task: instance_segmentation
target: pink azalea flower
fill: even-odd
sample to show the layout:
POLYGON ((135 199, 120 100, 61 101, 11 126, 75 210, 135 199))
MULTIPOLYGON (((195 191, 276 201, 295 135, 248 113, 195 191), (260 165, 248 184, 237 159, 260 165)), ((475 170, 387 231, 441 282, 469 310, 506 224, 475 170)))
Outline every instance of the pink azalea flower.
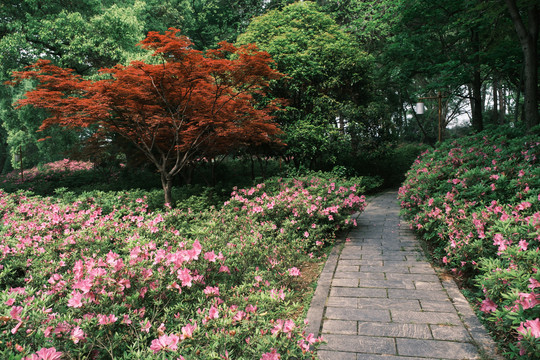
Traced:
POLYGON ((92 286, 93 281, 91 279, 87 278, 84 279, 79 281, 73 285, 74 290, 75 289, 79 289, 80 290, 85 294, 89 292, 92 286))
POLYGON ((517 304, 521 305, 524 310, 532 308, 539 304, 540 304, 540 301, 538 301, 536 295, 533 293, 519 293, 519 300, 516 301, 517 304))
POLYGON ((165 334, 156 339, 154 339, 151 343, 150 349, 154 351, 154 353, 156 353, 162 350, 173 351, 177 350, 178 346, 177 346, 179 339, 180 338, 176 335, 172 334, 169 336, 165 334))
POLYGON ((219 318, 219 312, 217 308, 213 306, 212 306, 209 311, 209 318, 211 319, 215 319, 219 318))
POLYGON ((114 314, 106 315, 99 314, 97 315, 98 319, 98 323, 101 325, 106 325, 111 324, 117 321, 118 320, 116 316, 114 314))
POLYGON ((289 275, 292 276, 299 276, 300 274, 300 270, 298 268, 294 267, 289 269, 288 268, 289 275))
POLYGON ((240 321, 245 317, 246 313, 242 311, 239 311, 234 315, 233 320, 236 321, 240 321))
POLYGON ((292 331, 294 329, 295 325, 294 321, 290 320, 286 320, 283 325, 283 331, 284 333, 288 333, 292 331))
POLYGON ((260 360, 277 360, 281 359, 281 357, 279 353, 278 354, 276 349, 272 349, 272 351, 267 353, 263 354, 260 360))
POLYGON ((497 307, 496 305, 491 299, 487 298, 484 300, 483 300, 481 305, 480 310, 484 312, 485 313, 496 311, 497 307))
POLYGON ((309 349, 309 343, 307 343, 302 339, 297 342, 297 343, 300 348, 301 348, 303 353, 307 352, 309 349))
POLYGON ((217 257, 213 250, 210 252, 205 253, 204 258, 204 259, 209 261, 210 262, 215 262, 217 257))
POLYGON ((5 305, 9 306, 14 305, 12 304, 16 301, 15 300, 14 298, 12 298, 8 299, 5 303, 5 305))
POLYGON ((38 351, 34 354, 27 358, 25 359, 32 360, 57 360, 61 359, 63 353, 61 352, 55 351, 57 350, 53 347, 51 348, 43 348, 38 351))
POLYGON ((10 312, 10 315, 12 319, 17 320, 21 320, 20 315, 22 313, 23 309, 23 307, 19 306, 13 306, 10 312))
POLYGON ((21 326, 22 325, 22 321, 19 321, 15 327, 11 329, 11 333, 14 334, 16 333, 21 326))
POLYGON ((218 287, 214 287, 208 286, 203 290, 204 294, 206 294, 208 296, 214 295, 219 296, 219 289, 218 287))
POLYGON ((257 306, 254 306, 250 304, 248 304, 245 309, 247 313, 255 313, 257 310, 257 306))
POLYGON ((534 289, 538 287, 540 287, 540 282, 534 278, 530 278, 529 280, 530 284, 527 286, 531 289, 534 289))
POLYGON ((182 333, 180 337, 183 340, 187 338, 192 338, 193 334, 197 327, 197 323, 196 322, 193 324, 187 324, 187 325, 182 327, 181 330, 182 333))
POLYGON ((141 326, 141 332, 144 332, 149 333, 149 331, 151 327, 151 323, 147 320, 146 323, 142 322, 140 322, 141 326))
POLYGON ((74 328, 71 333, 71 340, 76 344, 81 340, 85 339, 86 337, 86 335, 82 329, 78 326, 74 328))
POLYGON ((190 274, 190 270, 186 268, 184 268, 182 269, 177 271, 177 278, 182 282, 182 286, 184 286, 191 287, 193 278, 190 274))
POLYGON ((68 301, 68 307, 71 307, 78 308, 83 306, 82 302, 83 294, 77 291, 78 292, 74 292, 72 296, 68 301))
POLYGON ((195 240, 193 244, 192 248, 194 251, 194 255, 192 258, 193 260, 197 260, 198 259, 198 255, 201 253, 202 249, 202 247, 199 241, 197 240, 195 240))
POLYGON ((525 335, 527 334, 529 329, 531 331, 531 335, 535 338, 539 338, 540 336, 540 318, 536 318, 535 320, 528 320, 524 323, 522 322, 518 328, 517 331, 522 334, 525 335))

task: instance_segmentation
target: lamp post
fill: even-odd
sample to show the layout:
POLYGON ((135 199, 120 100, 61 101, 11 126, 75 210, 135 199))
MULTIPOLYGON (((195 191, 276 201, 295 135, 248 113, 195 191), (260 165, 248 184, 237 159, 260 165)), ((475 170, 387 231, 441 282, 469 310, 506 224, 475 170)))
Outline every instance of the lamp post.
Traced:
MULTIPOLYGON (((434 99, 438 99, 438 141, 441 142, 442 140, 442 99, 447 97, 443 97, 441 92, 439 91, 437 96, 435 97, 425 97, 419 98, 419 100, 434 99)), ((419 114, 424 114, 424 103, 422 102, 418 102, 416 106, 416 113, 419 114)))

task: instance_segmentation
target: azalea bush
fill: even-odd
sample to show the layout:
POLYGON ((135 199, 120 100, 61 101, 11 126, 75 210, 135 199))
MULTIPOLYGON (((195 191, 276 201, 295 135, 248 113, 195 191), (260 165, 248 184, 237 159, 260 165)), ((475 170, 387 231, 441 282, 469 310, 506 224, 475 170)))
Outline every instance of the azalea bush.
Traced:
POLYGON ((106 211, 99 205, 103 198, 70 194, 53 198, 34 196, 21 192, 12 194, 0 192, 0 208, 2 219, 0 236, 0 359, 242 359, 313 358, 312 347, 322 340, 304 332, 303 314, 309 288, 303 278, 303 267, 310 262, 324 260, 324 245, 332 242, 337 231, 355 225, 350 219, 351 213, 363 210, 365 201, 360 188, 352 181, 304 178, 300 179, 277 179, 246 189, 236 189, 223 207, 196 211, 188 207, 151 211, 145 198, 119 197, 117 205, 106 211))
POLYGON ((438 149, 426 152, 418 158, 408 173, 407 178, 399 192, 403 214, 411 221, 411 225, 424 238, 436 261, 445 266, 478 298, 477 307, 492 331, 506 348, 511 358, 538 358, 540 353, 540 266, 540 145, 537 135, 524 136, 522 129, 500 128, 496 131, 487 131, 455 141, 445 143, 438 149))
POLYGON ((97 184, 109 182, 118 178, 118 173, 110 174, 106 176, 95 167, 93 163, 89 162, 66 159, 22 170, 22 175, 20 169, 14 170, 0 177, 0 188, 7 192, 14 192, 22 189, 32 191, 41 195, 53 195, 55 188, 68 187, 73 189, 97 184))

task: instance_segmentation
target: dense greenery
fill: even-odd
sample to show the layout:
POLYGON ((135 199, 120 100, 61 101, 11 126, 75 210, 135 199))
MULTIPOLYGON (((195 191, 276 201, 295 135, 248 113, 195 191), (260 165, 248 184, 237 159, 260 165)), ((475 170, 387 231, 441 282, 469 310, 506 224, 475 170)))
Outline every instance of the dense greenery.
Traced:
POLYGON ((404 214, 423 238, 432 252, 435 261, 451 270, 476 297, 475 301, 484 319, 510 357, 526 359, 537 358, 540 353, 540 335, 537 331, 540 314, 539 272, 540 230, 540 144, 537 134, 524 137, 522 128, 499 128, 445 143, 438 149, 424 153, 415 163, 407 175, 407 179, 399 193, 404 214))
MULTIPOLYGON (((540 358, 538 251, 539 175, 538 159, 540 6, 537 0, 336 0, 312 1, 272 0, 48 0, 4 0, 0 5, 0 192, 4 216, 2 261, 0 318, 3 357, 17 359, 36 351, 70 353, 75 357, 97 351, 98 357, 130 351, 144 359, 176 349, 189 357, 213 358, 219 355, 246 358, 309 357, 305 344, 313 342, 291 319, 300 312, 300 305, 286 302, 303 292, 294 269, 307 261, 306 252, 316 257, 335 230, 334 224, 345 225, 344 214, 326 214, 334 204, 347 202, 340 195, 398 185, 419 153, 426 151, 409 172, 400 194, 406 213, 438 259, 468 286, 491 328, 512 357, 540 358), (105 78, 100 68, 129 67, 133 60, 156 68, 159 61, 138 44, 153 30, 162 34, 170 28, 180 29, 192 42, 184 52, 211 54, 222 63, 239 60, 218 45, 222 41, 239 44, 254 43, 273 57, 271 66, 286 75, 253 95, 254 109, 263 109, 280 97, 287 111, 274 115, 282 131, 281 142, 231 146, 233 139, 214 142, 185 162, 178 174, 166 179, 167 189, 172 189, 174 210, 164 207, 159 174, 151 170, 136 141, 131 142, 111 131, 100 137, 94 136, 105 128, 99 123, 77 130, 53 126, 37 131, 50 113, 30 106, 15 110, 13 104, 37 86, 31 78, 10 86, 13 73, 44 59, 61 68, 70 68, 84 82, 97 83, 105 78), (201 257, 186 256, 185 268, 157 276, 162 252, 171 245, 201 257), (361 176, 358 187, 346 182, 342 194, 334 180, 263 181, 274 176, 296 179, 320 169, 342 177, 361 176), (329 191, 329 196, 313 216, 298 216, 314 199, 329 191), (172 281, 176 272, 187 269, 196 280, 189 286, 172 281), (134 259, 134 280, 129 289, 121 276, 131 276, 122 265, 134 259), (96 270, 92 291, 75 275, 96 270), (423 97, 428 111, 417 115, 413 105, 423 97), (167 308, 163 293, 180 301, 176 308, 167 308), (442 125, 443 144, 438 144, 439 112, 442 125), (89 264, 82 270, 73 270, 78 260, 89 264), (195 321, 208 331, 192 332, 195 321), (234 269, 240 265, 249 267, 245 275, 234 269), (240 187, 225 207, 233 186, 240 187), (25 329, 36 338, 31 348, 25 329), (266 185, 251 188, 256 178, 266 185), (85 220, 85 226, 76 225, 72 219, 85 220), (218 261, 230 270, 219 272, 218 261), (206 240, 198 250, 196 239, 206 240), (120 329, 118 338, 110 330, 120 329)), ((169 153, 180 150, 176 144, 167 151, 149 150, 146 154, 170 166, 169 153)), ((173 117, 192 120, 160 93, 159 100, 173 117)), ((143 101, 135 102, 134 125, 155 115, 139 111, 143 101)), ((231 81, 233 72, 226 71, 215 77, 217 87, 231 81)), ((209 71, 204 78, 190 77, 194 84, 218 73, 209 71)), ((73 113, 84 120, 84 106, 73 113)), ((244 143, 250 137, 242 135, 233 140, 244 143)), ((153 82, 147 94, 161 87, 153 82)), ((121 116, 106 117, 116 124, 121 116)), ((121 88, 130 95, 130 85, 121 88)), ((200 106, 201 113, 211 108, 200 106)))
MULTIPOLYGON (((241 154, 227 154, 244 160, 261 162, 266 157, 279 157, 299 168, 330 170, 337 165, 356 175, 385 175, 388 169, 363 165, 372 163, 373 154, 390 154, 388 148, 399 153, 403 142, 435 144, 437 137, 437 100, 426 100, 426 115, 417 115, 412 107, 419 97, 443 95, 442 111, 443 127, 467 124, 470 117, 475 130, 489 123, 523 122, 531 128, 537 120, 530 116, 530 102, 538 101, 528 94, 531 74, 520 67, 525 54, 518 37, 520 20, 526 28, 525 40, 537 44, 538 6, 534 0, 481 1, 471 0, 446 0, 434 2, 425 0, 329 0, 322 2, 280 0, 186 1, 125 0, 121 1, 86 0, 77 2, 49 1, 45 4, 31 0, 4 2, 0 10, 0 81, 9 80, 13 70, 20 70, 41 58, 48 59, 58 66, 73 68, 77 74, 94 79, 100 67, 111 67, 118 63, 126 65, 132 60, 148 60, 148 54, 135 44, 144 38, 149 31, 164 31, 171 27, 180 28, 193 42, 197 50, 215 49, 219 41, 255 42, 274 57, 276 67, 288 75, 288 79, 272 85, 273 95, 288 98, 288 111, 280 118, 287 148, 263 147, 251 148, 241 154), (514 3, 519 16, 510 16, 514 3)), ((14 154, 22 151, 24 167, 31 167, 69 157, 110 165, 124 159, 128 167, 138 170, 144 163, 132 146, 115 136, 97 145, 91 141, 92 129, 83 132, 65 131, 54 127, 39 133, 35 133, 47 114, 31 108, 14 110, 12 104, 35 84, 28 82, 14 88, 0 84, 0 168, 4 173, 19 165, 14 162, 14 154)), ((179 177, 189 182, 191 168, 179 177)), ((386 179, 386 184, 394 184, 396 180, 386 179)), ((527 61, 527 68, 538 66, 527 61)), ((443 137, 451 136, 450 131, 443 132, 443 137)), ((382 162, 391 162, 392 154, 382 162)))

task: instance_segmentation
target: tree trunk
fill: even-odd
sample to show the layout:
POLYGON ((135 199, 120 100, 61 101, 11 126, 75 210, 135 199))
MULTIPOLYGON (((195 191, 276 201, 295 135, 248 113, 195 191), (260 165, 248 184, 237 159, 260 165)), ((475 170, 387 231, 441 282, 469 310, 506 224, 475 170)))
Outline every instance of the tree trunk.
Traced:
POLYGON ((193 176, 194 170, 194 165, 190 164, 185 166, 184 171, 180 172, 181 177, 184 182, 184 184, 189 185, 193 184, 192 183, 193 176))
POLYGON ((253 182, 255 180, 255 176, 254 163, 253 155, 250 155, 251 171, 251 178, 253 182))
POLYGON ((528 129, 539 124, 540 118, 538 111, 538 106, 539 102, 538 95, 538 40, 540 25, 540 5, 536 4, 529 5, 527 11, 528 21, 524 21, 517 6, 516 0, 505 0, 521 45, 524 58, 524 78, 525 86, 524 97, 525 101, 524 108, 524 114, 526 123, 528 129), (526 22, 528 25, 528 30, 526 26, 526 22))
POLYGON ((472 108, 473 111, 472 116, 472 124, 473 128, 477 131, 483 131, 483 123, 482 112, 483 108, 482 103, 482 82, 480 70, 480 58, 479 60, 480 46, 479 35, 477 31, 473 31, 472 36, 472 40, 477 50, 473 76, 472 90, 472 94, 474 105, 472 108))
POLYGON ((496 124, 499 117, 498 111, 499 109, 498 98, 499 90, 498 83, 497 79, 493 79, 492 90, 493 101, 492 116, 492 121, 495 125, 496 124))
POLYGON ((171 176, 163 171, 161 171, 161 179, 162 185, 164 192, 164 198, 165 204, 169 204, 172 208, 173 207, 172 196, 172 188, 173 180, 172 176, 171 176))
POLYGON ((519 84, 517 89, 517 93, 515 103, 514 122, 515 123, 517 123, 519 119, 520 104, 521 94, 522 89, 524 86, 524 69, 522 68, 519 84))
POLYGON ((263 179, 266 179, 266 174, 267 160, 263 161, 261 157, 258 154, 256 157, 258 162, 261 173, 261 175, 263 179))
POLYGON ((499 124, 501 124, 501 125, 505 123, 506 113, 506 92, 504 86, 500 86, 499 89, 499 108, 500 106, 499 115, 499 124))

